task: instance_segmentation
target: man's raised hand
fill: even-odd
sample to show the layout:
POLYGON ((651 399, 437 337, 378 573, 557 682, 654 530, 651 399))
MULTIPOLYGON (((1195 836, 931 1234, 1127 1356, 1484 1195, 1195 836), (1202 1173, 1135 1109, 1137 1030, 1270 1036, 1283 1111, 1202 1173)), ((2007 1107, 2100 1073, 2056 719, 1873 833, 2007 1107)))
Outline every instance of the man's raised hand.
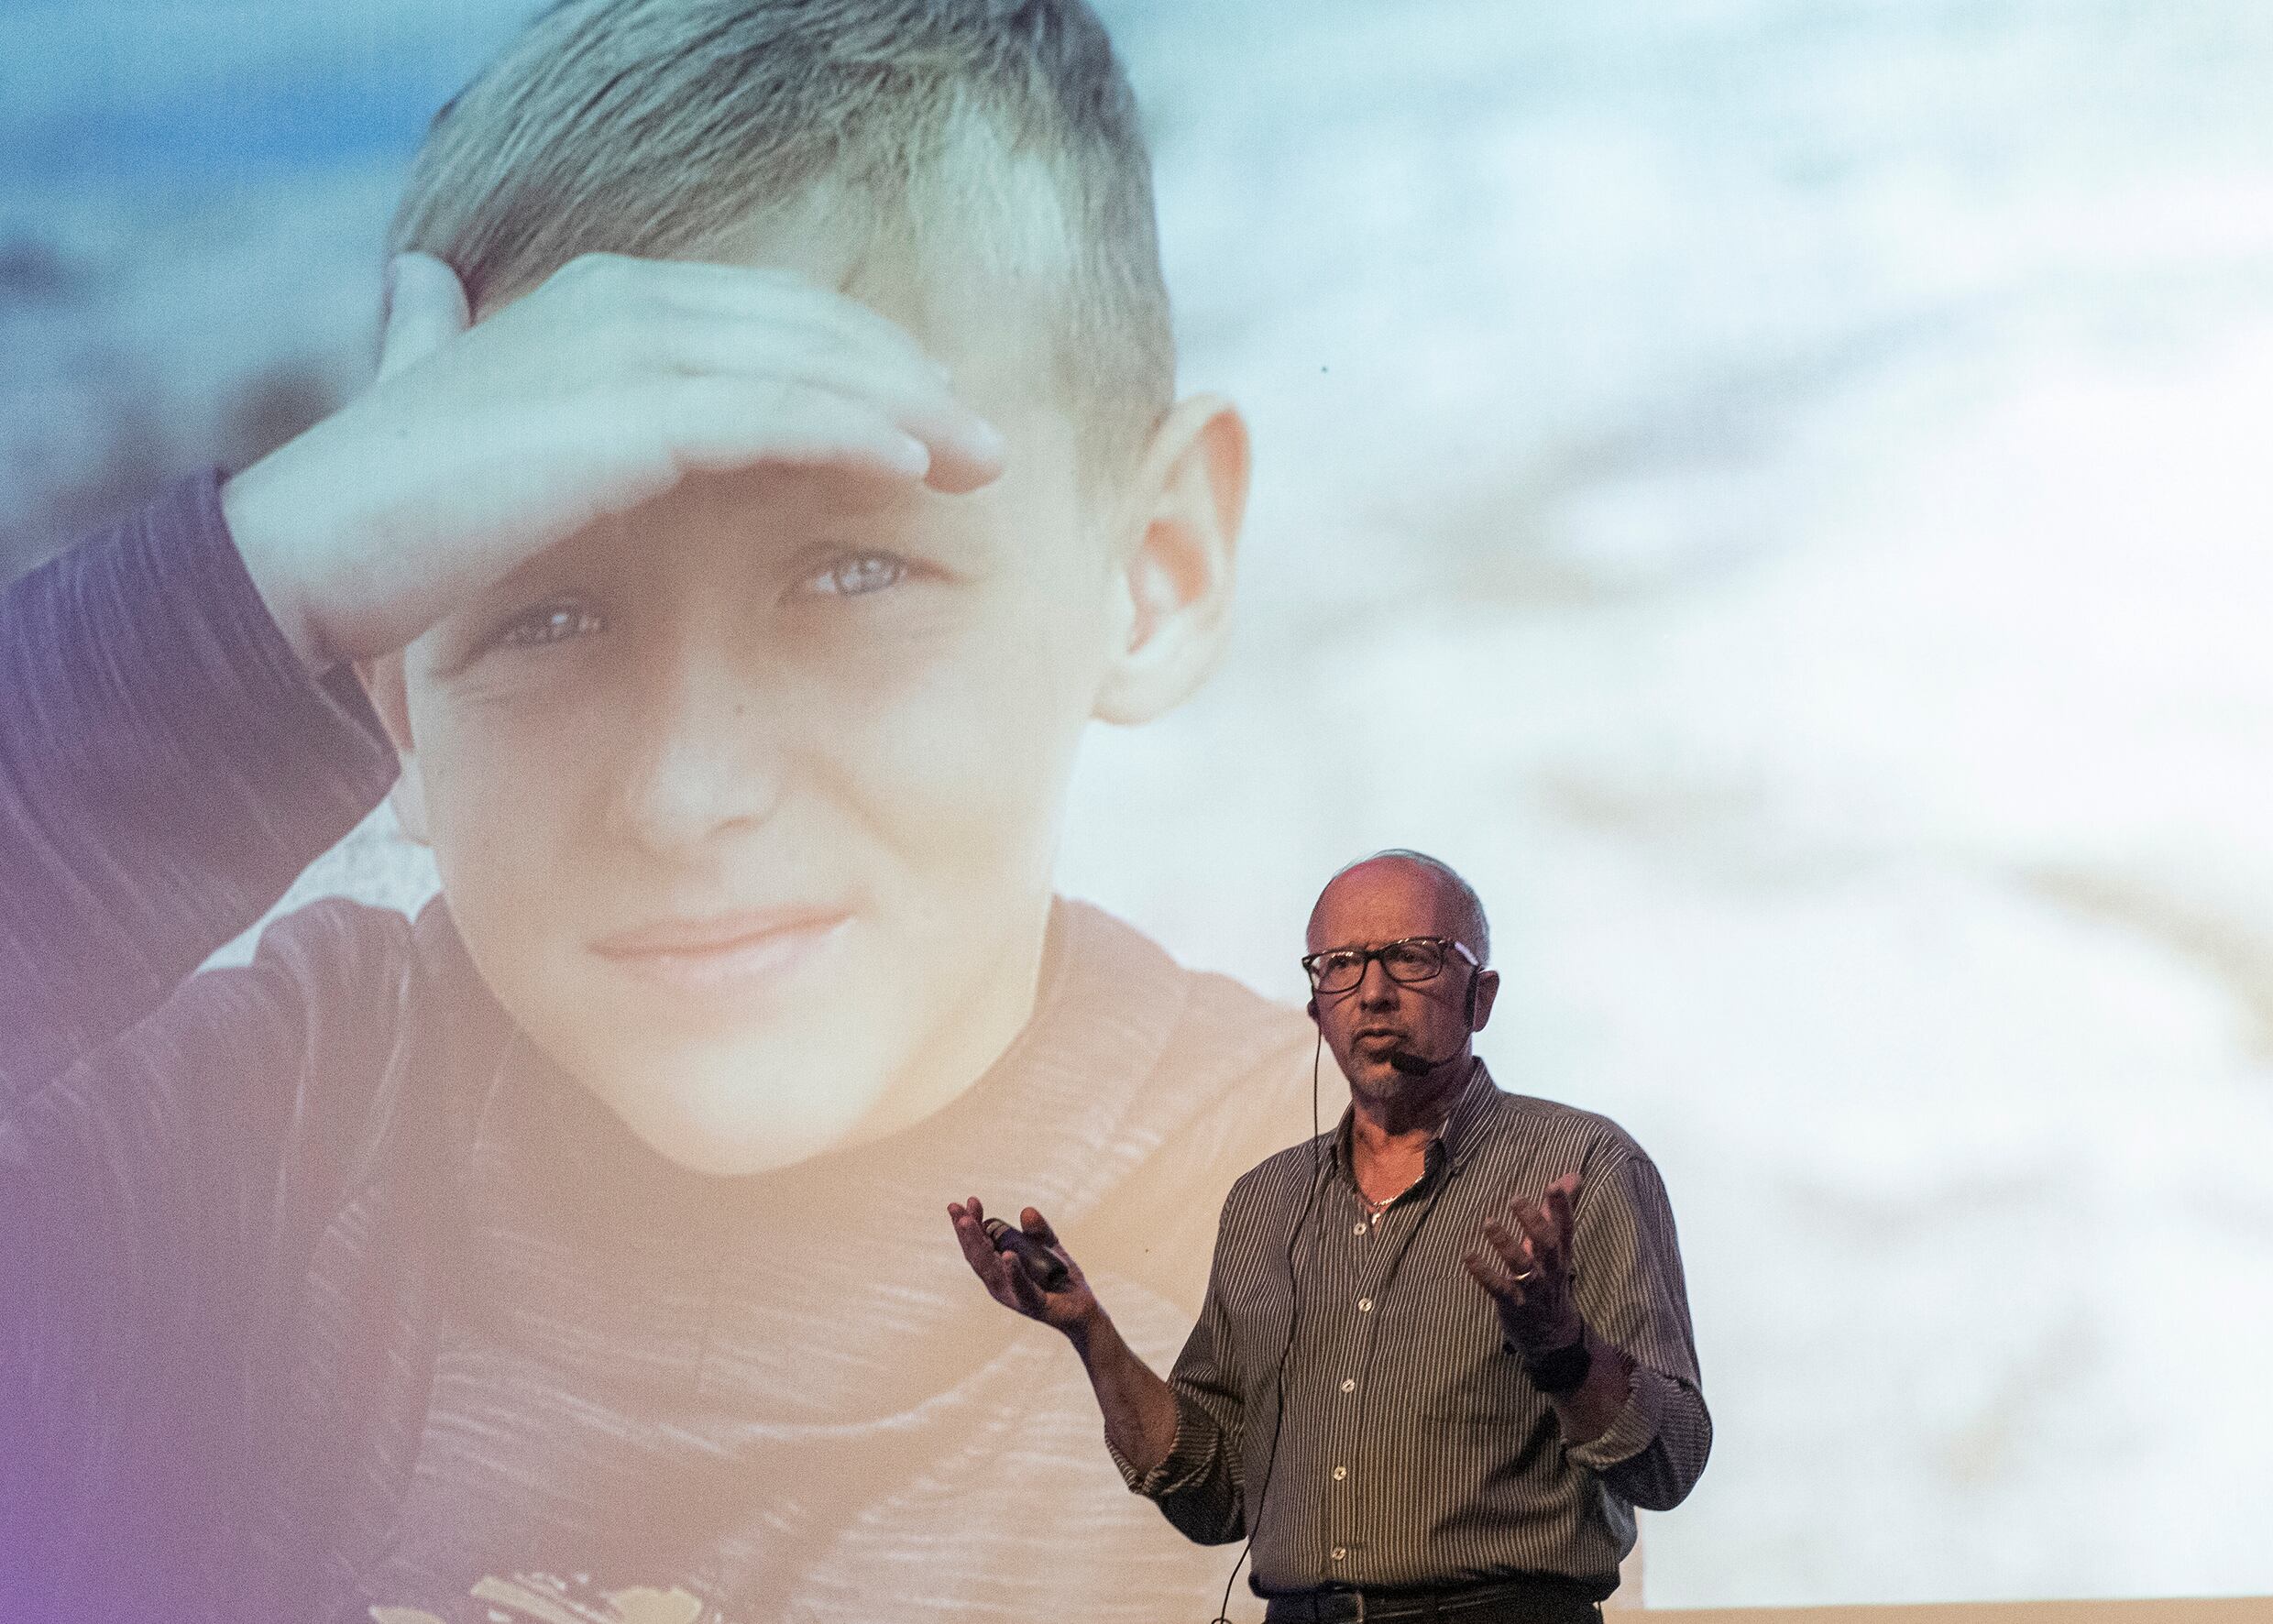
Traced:
POLYGON ((998 1250, 984 1230, 985 1213, 980 1199, 974 1196, 964 1202, 950 1202, 948 1212, 959 1244, 969 1265, 998 1303, 1063 1332, 1072 1333, 1092 1317, 1097 1302, 1082 1273, 1037 1208, 1026 1207, 1020 1215, 1022 1232, 1055 1255, 1067 1267, 1068 1279, 1062 1289, 1044 1290, 1013 1253, 998 1250))
POLYGON ((1511 1200, 1504 1215, 1486 1222, 1477 1243, 1464 1259, 1466 1268, 1495 1301, 1508 1340, 1527 1355, 1543 1355, 1578 1341, 1586 1330, 1572 1291, 1573 1206, 1580 1186, 1580 1175, 1572 1172, 1554 1181, 1537 1201, 1519 1196, 1511 1200))
POLYGON ((666 491, 687 475, 775 465, 827 468, 961 493, 990 482, 1002 469, 1001 436, 952 394, 945 375, 905 330, 859 302, 787 271, 597 255, 574 259, 533 291, 471 327, 459 281, 442 260, 414 253, 397 258, 378 379, 368 393, 225 483, 222 507, 248 572, 286 637, 312 668, 390 653, 549 545, 666 491))

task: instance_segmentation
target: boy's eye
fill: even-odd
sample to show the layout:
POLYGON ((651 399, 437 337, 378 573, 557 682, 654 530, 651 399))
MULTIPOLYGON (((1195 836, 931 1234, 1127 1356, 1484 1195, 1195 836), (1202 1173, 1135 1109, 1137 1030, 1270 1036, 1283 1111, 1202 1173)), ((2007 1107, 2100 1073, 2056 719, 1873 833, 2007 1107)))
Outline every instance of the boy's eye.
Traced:
POLYGON ((602 630, 605 625, 599 616, 577 602, 556 600, 535 605, 505 621, 491 636, 491 646, 502 648, 529 648, 547 646, 602 630))
POLYGON ((825 595, 850 597, 876 592, 895 586, 906 577, 910 567, 906 560, 889 553, 864 553, 845 555, 807 576, 803 584, 808 591, 825 595))

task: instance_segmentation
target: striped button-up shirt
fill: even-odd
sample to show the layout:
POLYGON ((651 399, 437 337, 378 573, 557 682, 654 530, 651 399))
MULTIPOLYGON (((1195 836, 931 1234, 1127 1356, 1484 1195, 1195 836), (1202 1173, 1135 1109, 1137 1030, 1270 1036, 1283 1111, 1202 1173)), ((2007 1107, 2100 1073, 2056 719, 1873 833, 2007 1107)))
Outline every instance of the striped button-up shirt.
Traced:
POLYGON ((1684 1499, 1704 1467, 1710 1443, 1672 1214, 1656 1169, 1634 1140, 1604 1116, 1499 1091, 1480 1061, 1426 1157, 1424 1175, 1376 1219, 1364 1207, 1351 1169, 1349 1116, 1333 1132, 1273 1156, 1235 1183, 1222 1214, 1204 1309, 1170 1376, 1179 1418, 1170 1455, 1141 1477, 1121 1458, 1124 1476, 1192 1540, 1220 1544, 1253 1532, 1253 1586, 1267 1596, 1321 1588, 1458 1585, 1521 1575, 1562 1575, 1607 1597, 1635 1536, 1634 1507, 1665 1509, 1684 1499), (1572 1170, 1583 1178, 1575 1207, 1574 1292, 1588 1325, 1635 1362, 1628 1400, 1601 1436, 1574 1444, 1504 1339, 1494 1304, 1462 1266, 1487 1219, 1572 1170))

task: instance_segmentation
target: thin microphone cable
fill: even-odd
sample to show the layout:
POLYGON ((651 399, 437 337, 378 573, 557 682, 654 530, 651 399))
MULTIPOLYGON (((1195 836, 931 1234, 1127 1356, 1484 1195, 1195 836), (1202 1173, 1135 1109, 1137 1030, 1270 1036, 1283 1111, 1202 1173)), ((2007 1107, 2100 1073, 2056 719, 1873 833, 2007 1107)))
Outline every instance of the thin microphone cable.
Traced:
POLYGON ((1290 1323, 1274 1375, 1274 1421, 1271 1442, 1246 1538, 1239 1556, 1228 1576, 1218 1613, 1208 1624, 1233 1624, 1228 1618, 1228 1599, 1239 1573, 1247 1563, 1268 1498, 1284 1415, 1286 1370, 1297 1332, 1300 1307, 1299 1280, 1293 1266, 1297 1242, 1315 1202, 1323 1175, 1320 1147, 1319 1074, 1323 1053, 1323 1027, 1313 1052, 1312 1103, 1313 1132, 1310 1141, 1312 1169, 1309 1187, 1303 1205, 1288 1234, 1286 1252, 1290 1294, 1290 1323))

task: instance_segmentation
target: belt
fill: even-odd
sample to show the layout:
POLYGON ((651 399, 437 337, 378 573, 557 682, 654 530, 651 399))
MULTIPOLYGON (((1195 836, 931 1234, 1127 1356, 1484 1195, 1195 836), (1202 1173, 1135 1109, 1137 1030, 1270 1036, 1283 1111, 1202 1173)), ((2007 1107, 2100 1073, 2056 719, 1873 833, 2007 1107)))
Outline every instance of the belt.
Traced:
POLYGON ((1375 1589, 1333 1588, 1268 1597, 1266 1624, 1411 1624, 1442 1619, 1446 1624, 1600 1624, 1598 1606, 1575 1581, 1532 1578, 1430 1589, 1375 1589))

